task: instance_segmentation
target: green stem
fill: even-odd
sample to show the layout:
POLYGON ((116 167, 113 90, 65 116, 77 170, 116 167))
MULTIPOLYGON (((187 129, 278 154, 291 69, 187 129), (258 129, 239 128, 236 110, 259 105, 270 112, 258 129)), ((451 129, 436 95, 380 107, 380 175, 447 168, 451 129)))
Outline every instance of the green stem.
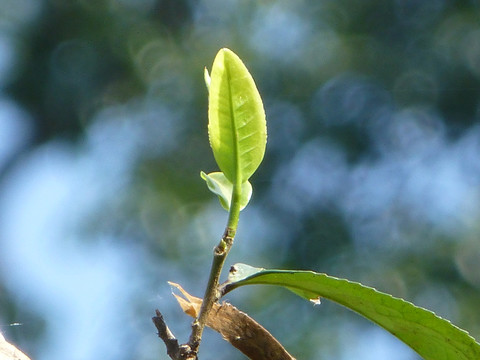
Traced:
POLYGON ((196 355, 198 351, 206 321, 214 303, 217 302, 220 296, 218 289, 220 275, 227 256, 233 244, 234 239, 238 224, 240 212, 240 207, 241 185, 237 182, 234 186, 226 229, 222 238, 214 250, 213 258, 209 278, 205 292, 201 308, 198 316, 192 325, 192 332, 188 343, 192 352, 196 355))

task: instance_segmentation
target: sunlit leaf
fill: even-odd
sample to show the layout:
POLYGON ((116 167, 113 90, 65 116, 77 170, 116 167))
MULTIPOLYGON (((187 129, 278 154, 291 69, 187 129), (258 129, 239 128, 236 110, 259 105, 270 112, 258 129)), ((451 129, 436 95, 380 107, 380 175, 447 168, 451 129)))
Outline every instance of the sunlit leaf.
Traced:
POLYGON ((242 264, 233 266, 227 283, 224 287, 224 294, 239 286, 253 284, 266 284, 283 286, 310 300, 315 300, 321 297, 334 301, 360 314, 384 328, 411 347, 426 360, 480 360, 480 345, 468 333, 436 315, 432 312, 416 306, 406 301, 378 291, 358 283, 332 277, 325 274, 306 271, 268 270, 257 268, 242 264))
POLYGON ((205 66, 204 73, 204 80, 208 91, 210 88, 211 79, 207 68, 205 66))
POLYGON ((214 61, 211 74, 209 93, 209 108, 208 112, 209 120, 208 126, 210 143, 217 163, 220 169, 231 183, 243 183, 248 180, 258 167, 264 156, 266 141, 266 125, 265 114, 261 98, 252 77, 238 56, 228 49, 223 48, 219 51, 214 61))
MULTIPOLYGON (((217 195, 223 208, 229 211, 231 203, 232 194, 233 190, 233 184, 226 178, 222 172, 215 172, 208 174, 201 172, 201 177, 205 180, 210 191, 217 195)), ((247 181, 242 184, 242 190, 240 198, 240 210, 244 209, 248 203, 251 197, 252 193, 252 188, 251 183, 247 181)))

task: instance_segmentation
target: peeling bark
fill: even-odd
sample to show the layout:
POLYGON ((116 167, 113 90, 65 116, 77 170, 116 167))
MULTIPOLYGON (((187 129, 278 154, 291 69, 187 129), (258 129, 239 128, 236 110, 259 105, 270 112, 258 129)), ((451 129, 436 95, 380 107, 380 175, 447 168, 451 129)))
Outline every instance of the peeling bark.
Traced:
MULTIPOLYGON (((215 303, 211 312, 207 320, 206 325, 221 334, 225 340, 229 342, 252 360, 295 360, 275 338, 264 328, 252 318, 229 303, 223 302, 223 304, 215 303)), ((198 314, 202 303, 202 299, 189 295, 180 285, 173 283, 169 283, 180 291, 184 297, 174 294, 181 307, 185 313, 195 318, 198 314)))
POLYGON ((31 359, 13 345, 7 342, 1 333, 0 334, 0 360, 29 360, 31 359))

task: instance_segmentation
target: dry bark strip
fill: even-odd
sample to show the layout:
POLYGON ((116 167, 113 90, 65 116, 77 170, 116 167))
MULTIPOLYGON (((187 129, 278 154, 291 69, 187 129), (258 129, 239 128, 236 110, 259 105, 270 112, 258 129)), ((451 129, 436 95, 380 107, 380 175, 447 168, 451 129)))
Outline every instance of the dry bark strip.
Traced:
MULTIPOLYGON (((245 313, 239 310, 229 303, 224 302, 223 304, 215 303, 213 308, 207 320, 206 325, 221 334, 225 340, 229 342, 252 360, 295 360, 275 338, 263 327, 245 313)), ((202 303, 202 299, 189 295, 180 285, 173 283, 169 283, 180 291, 185 298, 175 294, 174 295, 185 313, 195 318, 198 314, 202 303)))
POLYGON ((30 360, 30 358, 28 357, 22 352, 13 345, 7 342, 1 333, 0 334, 0 360, 30 360))

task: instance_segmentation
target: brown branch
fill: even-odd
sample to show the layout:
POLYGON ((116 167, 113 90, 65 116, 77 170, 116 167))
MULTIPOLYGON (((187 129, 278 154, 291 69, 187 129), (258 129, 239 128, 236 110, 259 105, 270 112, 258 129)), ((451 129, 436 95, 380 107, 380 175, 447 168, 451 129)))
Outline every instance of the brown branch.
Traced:
MULTIPOLYGON (((225 340, 229 342, 252 360, 295 360, 273 336, 263 327, 245 313, 239 310, 229 303, 224 302, 223 304, 215 303, 206 321, 206 325, 221 334, 225 340)), ((174 294, 184 312, 193 317, 197 316, 203 300, 190 295, 179 285, 174 283, 169 283, 178 289, 185 298, 179 296, 174 294)))
POLYGON ((198 358, 192 352, 189 346, 185 344, 183 345, 179 345, 177 340, 166 324, 160 311, 156 309, 156 316, 152 318, 152 320, 158 331, 158 336, 162 339, 165 344, 167 349, 167 353, 172 360, 195 360, 198 358))

